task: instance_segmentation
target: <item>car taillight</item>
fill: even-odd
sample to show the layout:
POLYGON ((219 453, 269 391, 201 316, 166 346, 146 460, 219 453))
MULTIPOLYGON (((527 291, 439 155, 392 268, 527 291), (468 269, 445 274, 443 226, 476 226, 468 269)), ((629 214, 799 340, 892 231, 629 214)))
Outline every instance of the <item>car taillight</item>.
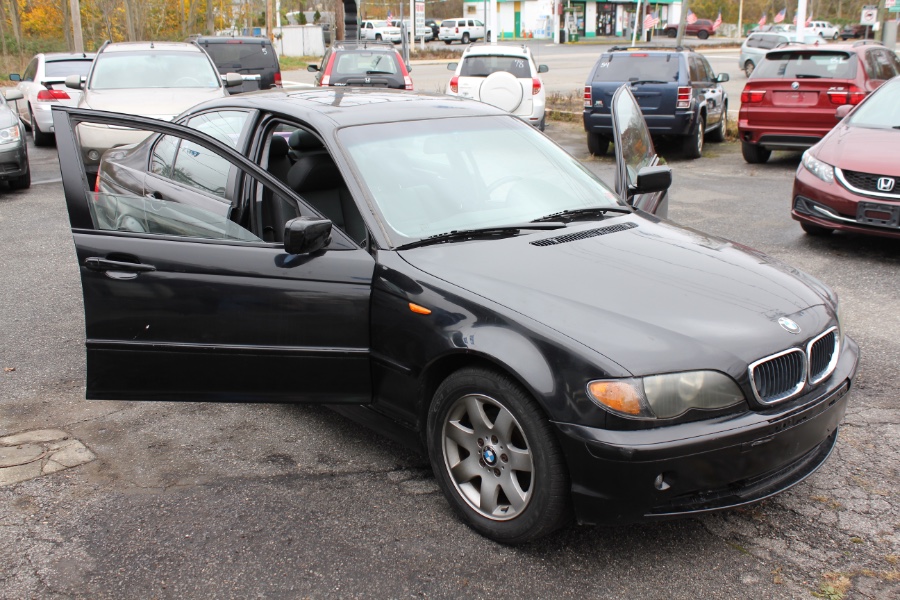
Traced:
POLYGON ((49 101, 66 100, 70 99, 70 97, 65 90, 61 90, 46 89, 38 92, 37 96, 37 100, 42 101, 49 101))
POLYGON ((459 33, 459 29, 457 26, 455 29, 455 33, 459 34, 457 33, 459 33))
POLYGON ((847 89, 841 87, 828 89, 827 94, 829 99, 833 104, 840 105, 848 104, 855 105, 859 104, 866 96, 866 92, 854 85, 850 85, 847 89))
POLYGON ((96 195, 100 193, 100 174, 99 169, 95 179, 94 194, 95 192, 95 200, 95 201, 99 201, 99 197, 97 196, 96 195))
POLYGON ((404 79, 405 87, 406 90, 413 90, 413 83, 411 79, 408 75, 404 75, 404 79))
POLYGON ((536 95, 540 93, 542 87, 542 83, 540 79, 538 78, 533 78, 533 82, 532 93, 534 95, 536 95))
POLYGON ((283 87, 282 84, 282 77, 280 72, 276 72, 274 78, 274 83, 275 87, 283 87))
POLYGON ((458 83, 459 77, 455 76, 451 78, 450 84, 450 88, 451 92, 456 93, 458 93, 458 83))
POLYGON ((762 102, 765 95, 765 90, 750 90, 744 89, 741 94, 741 103, 758 103, 762 102))
POLYGON ((593 106, 592 99, 592 91, 591 86, 584 86, 584 108, 590 108, 593 106))
POLYGON ((689 86, 682 86, 677 88, 677 99, 676 108, 678 109, 689 108, 690 106, 692 92, 692 88, 689 86))

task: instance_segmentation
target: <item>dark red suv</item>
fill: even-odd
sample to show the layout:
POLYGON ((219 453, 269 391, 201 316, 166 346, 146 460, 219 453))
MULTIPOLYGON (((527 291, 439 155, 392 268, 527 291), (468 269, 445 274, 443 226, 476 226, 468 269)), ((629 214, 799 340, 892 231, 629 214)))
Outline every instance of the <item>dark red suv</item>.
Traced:
MULTIPOLYGON (((706 19, 699 19, 694 23, 689 23, 685 25, 685 35, 695 35, 700 39, 706 39, 710 36, 715 34, 715 29, 713 21, 706 19)), ((678 25, 666 27, 665 33, 668 37, 673 38, 677 37, 677 31, 678 25)))
POLYGON ((814 145, 835 126, 835 108, 844 104, 857 105, 872 91, 885 81, 900 74, 900 62, 895 53, 877 42, 866 40, 848 44, 808 45, 789 45, 770 51, 752 73, 742 93, 738 125, 744 159, 750 163, 762 163, 767 161, 773 150, 804 150, 814 145))
MULTIPOLYGON (((900 163, 895 154, 900 145, 900 76, 883 85, 852 111, 820 142, 805 152, 795 177, 793 191, 792 216, 809 235, 824 235, 836 230, 900 238, 900 163)), ((836 111, 841 117, 851 107, 841 107, 836 111)))

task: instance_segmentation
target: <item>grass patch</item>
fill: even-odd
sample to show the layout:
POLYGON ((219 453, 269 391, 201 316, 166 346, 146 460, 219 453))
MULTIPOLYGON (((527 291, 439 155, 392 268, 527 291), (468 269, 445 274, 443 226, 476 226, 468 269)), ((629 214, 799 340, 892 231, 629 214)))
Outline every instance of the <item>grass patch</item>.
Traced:
POLYGON ((9 73, 17 73, 22 74, 31 59, 31 55, 18 55, 9 54, 5 55, 0 55, 0 81, 9 82, 9 73))
POLYGON ((819 587, 818 591, 813 592, 813 596, 826 600, 843 600, 850 589, 851 585, 851 581, 849 577, 838 573, 825 573, 823 580, 819 587))
POLYGON ((281 56, 279 58, 279 63, 281 71, 301 70, 305 70, 309 64, 318 64, 321 60, 322 57, 308 56, 295 57, 281 56))

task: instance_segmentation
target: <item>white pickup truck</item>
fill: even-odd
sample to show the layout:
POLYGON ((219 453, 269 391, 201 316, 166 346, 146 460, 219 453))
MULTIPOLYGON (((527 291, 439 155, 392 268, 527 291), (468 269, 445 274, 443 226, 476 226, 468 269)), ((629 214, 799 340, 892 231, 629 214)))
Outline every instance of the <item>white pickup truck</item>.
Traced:
MULTIPOLYGON (((472 41, 485 38, 485 28, 483 23, 478 20, 466 18, 460 18, 458 19, 446 19, 441 22, 441 26, 439 32, 439 39, 449 45, 454 41, 459 41, 464 44, 468 44, 472 41)), ((490 35, 488 35, 488 41, 490 41, 490 35)))
POLYGON ((389 41, 395 43, 401 43, 401 32, 400 28, 392 25, 386 21, 364 21, 360 27, 360 40, 383 41, 389 41))

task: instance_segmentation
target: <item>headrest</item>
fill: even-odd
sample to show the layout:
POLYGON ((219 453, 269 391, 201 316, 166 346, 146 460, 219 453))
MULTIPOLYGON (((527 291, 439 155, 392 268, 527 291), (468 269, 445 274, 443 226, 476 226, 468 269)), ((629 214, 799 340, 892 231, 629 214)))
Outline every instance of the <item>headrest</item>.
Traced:
POLYGON ((283 158, 289 153, 289 146, 287 141, 283 136, 275 135, 272 139, 270 146, 269 155, 270 160, 273 159, 283 158))
POLYGON ((311 133, 302 129, 296 129, 291 135, 288 143, 290 147, 295 150, 302 151, 319 149, 323 147, 322 142, 315 136, 311 133))
POLYGON ((342 175, 329 155, 325 154, 316 154, 302 157, 291 168, 287 176, 288 185, 294 190, 299 193, 339 188, 344 185, 342 175))

